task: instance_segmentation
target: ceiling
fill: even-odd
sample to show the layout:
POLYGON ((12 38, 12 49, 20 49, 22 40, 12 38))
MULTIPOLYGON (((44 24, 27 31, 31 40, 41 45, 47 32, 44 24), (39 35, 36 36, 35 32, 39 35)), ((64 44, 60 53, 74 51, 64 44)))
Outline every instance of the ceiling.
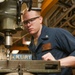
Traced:
MULTIPOLYGON (((63 28, 69 31, 75 36, 75 0, 57 0, 59 1, 55 3, 57 4, 53 5, 52 9, 51 7, 47 13, 45 13, 44 17, 44 21, 45 25, 47 25, 49 27, 56 27, 63 28)), ((49 8, 49 4, 48 7, 46 8, 49 8)))

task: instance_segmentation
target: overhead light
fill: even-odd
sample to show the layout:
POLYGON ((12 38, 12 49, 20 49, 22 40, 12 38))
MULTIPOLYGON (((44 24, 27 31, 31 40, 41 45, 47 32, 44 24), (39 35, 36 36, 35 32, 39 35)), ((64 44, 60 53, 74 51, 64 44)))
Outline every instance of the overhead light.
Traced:
POLYGON ((0 3, 6 1, 4 0, 0 0, 0 3))
POLYGON ((16 54, 20 51, 18 50, 14 50, 13 49, 12 54, 16 54))
POLYGON ((31 41, 23 41, 23 44, 26 45, 30 45, 31 41))
POLYGON ((28 45, 32 42, 29 41, 26 41, 25 44, 28 45))

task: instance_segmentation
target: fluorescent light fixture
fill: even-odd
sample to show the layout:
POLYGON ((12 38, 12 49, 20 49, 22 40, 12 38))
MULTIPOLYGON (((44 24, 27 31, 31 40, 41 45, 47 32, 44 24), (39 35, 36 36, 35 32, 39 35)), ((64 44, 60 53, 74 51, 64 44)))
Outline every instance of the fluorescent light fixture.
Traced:
POLYGON ((30 41, 26 41, 25 44, 28 45, 30 44, 30 41))
POLYGON ((0 0, 0 3, 6 1, 4 0, 0 0))
POLYGON ((30 45, 31 41, 24 41, 23 44, 26 45, 30 45))
POLYGON ((13 49, 12 54, 16 54, 20 51, 18 50, 14 50, 13 49))

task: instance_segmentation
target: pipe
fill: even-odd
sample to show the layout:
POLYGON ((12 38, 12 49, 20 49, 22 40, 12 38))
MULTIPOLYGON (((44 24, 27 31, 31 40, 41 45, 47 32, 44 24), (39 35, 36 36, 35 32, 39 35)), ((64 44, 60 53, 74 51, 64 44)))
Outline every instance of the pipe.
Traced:
POLYGON ((68 3, 62 2, 64 1, 59 0, 60 3, 68 7, 71 7, 72 5, 68 3))

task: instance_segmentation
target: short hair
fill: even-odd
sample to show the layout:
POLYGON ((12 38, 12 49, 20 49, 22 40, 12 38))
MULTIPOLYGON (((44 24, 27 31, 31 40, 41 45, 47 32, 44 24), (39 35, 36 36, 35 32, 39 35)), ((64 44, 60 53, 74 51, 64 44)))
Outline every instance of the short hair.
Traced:
POLYGON ((31 11, 35 11, 37 13, 35 14, 41 15, 41 8, 37 8, 33 7, 33 8, 30 9, 32 10, 28 10, 27 8, 22 11, 21 20, 23 20, 23 17, 25 13, 31 11))

